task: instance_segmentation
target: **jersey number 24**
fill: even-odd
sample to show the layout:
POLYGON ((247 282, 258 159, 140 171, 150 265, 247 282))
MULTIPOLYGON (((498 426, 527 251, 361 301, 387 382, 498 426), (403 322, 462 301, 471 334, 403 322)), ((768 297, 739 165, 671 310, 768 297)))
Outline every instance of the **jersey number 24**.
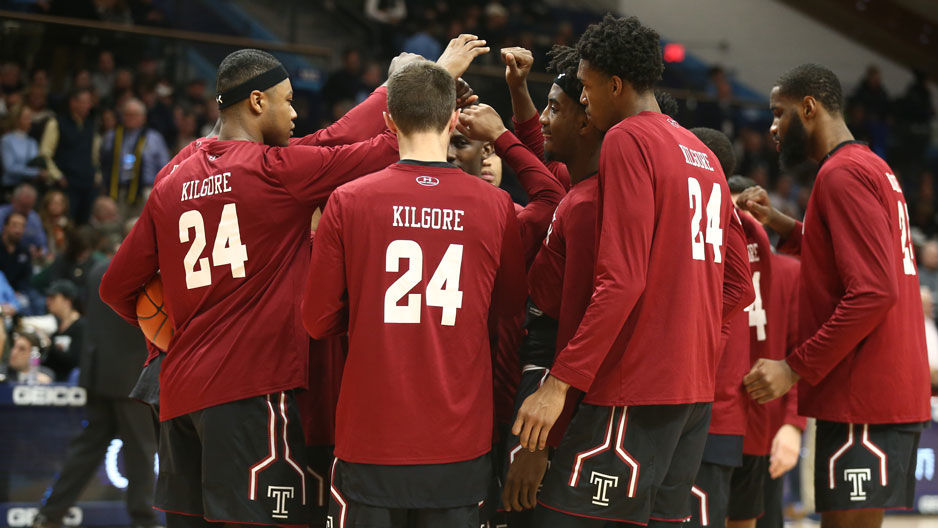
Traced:
MULTIPOLYGON (((407 268, 401 276, 386 289, 384 299, 384 323, 421 323, 421 294, 409 292, 423 280, 423 251, 419 244, 412 240, 394 240, 387 246, 385 272, 396 273, 400 271, 402 259, 407 261, 407 268), (398 304, 406 294, 407 300, 405 304, 398 304)), ((454 326, 458 308, 462 307, 463 292, 459 290, 459 285, 463 252, 463 244, 450 244, 426 286, 426 305, 442 308, 441 325, 446 326, 454 326)))

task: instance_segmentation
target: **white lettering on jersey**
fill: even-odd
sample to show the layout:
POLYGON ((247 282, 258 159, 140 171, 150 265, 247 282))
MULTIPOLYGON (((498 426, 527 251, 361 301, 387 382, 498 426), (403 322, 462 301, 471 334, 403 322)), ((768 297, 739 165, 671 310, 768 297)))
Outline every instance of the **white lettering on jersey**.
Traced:
POLYGON ((892 188, 895 192, 902 193, 902 190, 895 175, 887 172, 885 175, 890 184, 892 188))
POLYGON ((393 216, 392 227, 405 227, 442 230, 463 231, 462 218, 465 211, 443 208, 421 208, 418 213, 417 207, 392 205, 393 216))
POLYGON ((714 168, 710 164, 707 154, 688 148, 683 145, 679 145, 683 153, 685 161, 687 164, 713 172, 714 168))
POLYGON ((226 172, 224 173, 215 175, 199 180, 184 182, 183 184, 181 201, 185 201, 202 197, 231 192, 231 188, 228 179, 232 173, 226 172))
POLYGON ((758 262, 760 261, 758 249, 758 244, 754 243, 750 243, 752 244, 747 244, 748 254, 750 263, 754 262, 758 262))

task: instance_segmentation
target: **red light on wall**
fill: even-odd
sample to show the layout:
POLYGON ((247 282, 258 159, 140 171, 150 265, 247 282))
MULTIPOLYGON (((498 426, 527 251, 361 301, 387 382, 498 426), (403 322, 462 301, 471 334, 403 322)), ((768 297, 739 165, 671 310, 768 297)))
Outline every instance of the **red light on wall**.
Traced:
POLYGON ((675 43, 667 43, 664 48, 664 61, 673 63, 678 62, 683 62, 685 58, 685 48, 683 44, 675 43))

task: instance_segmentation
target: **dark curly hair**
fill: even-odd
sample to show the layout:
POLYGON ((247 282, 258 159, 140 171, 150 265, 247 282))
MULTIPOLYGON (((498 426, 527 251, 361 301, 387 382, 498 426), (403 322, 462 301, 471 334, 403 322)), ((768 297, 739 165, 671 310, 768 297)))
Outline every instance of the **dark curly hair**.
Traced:
POLYGON ((842 114, 844 105, 842 87, 838 77, 827 67, 817 64, 807 63, 796 67, 784 73, 778 80, 776 84, 779 88, 779 95, 800 100, 807 96, 812 96, 818 101, 830 112, 834 114, 842 114))
POLYGON ((616 18, 608 13, 601 22, 590 25, 578 41, 576 49, 582 59, 589 61, 590 66, 607 74, 617 76, 631 84, 636 91, 642 92, 652 88, 655 83, 661 79, 664 67, 659 34, 654 30, 641 24, 637 17, 616 18))
POLYGON ((679 104, 673 95, 666 91, 656 89, 654 92, 655 98, 659 106, 661 113, 665 114, 673 119, 677 119, 679 112, 679 104))
POLYGON ((732 144, 727 136, 722 132, 711 128, 701 127, 697 127, 690 130, 717 158, 725 176, 732 175, 734 172, 736 164, 736 158, 732 144))
POLYGON ((565 74, 576 78, 579 64, 579 55, 576 49, 569 46, 559 45, 555 44, 547 53, 549 61, 547 67, 547 72, 556 75, 565 74))

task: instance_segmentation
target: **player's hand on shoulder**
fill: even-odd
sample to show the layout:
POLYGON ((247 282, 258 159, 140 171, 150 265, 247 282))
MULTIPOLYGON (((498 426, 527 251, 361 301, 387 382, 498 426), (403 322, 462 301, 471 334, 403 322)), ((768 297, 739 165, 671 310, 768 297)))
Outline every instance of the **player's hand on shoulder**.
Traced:
POLYGON ((771 214, 773 209, 767 191, 760 186, 755 186, 746 189, 736 198, 736 205, 742 210, 747 211, 758 221, 763 224, 767 224, 770 220, 771 214))
POLYGON ((467 137, 474 140, 489 141, 494 141, 507 130, 500 116, 491 106, 484 104, 479 104, 465 108, 461 110, 457 127, 459 131, 467 137))
POLYGON ((452 75, 454 79, 461 77, 474 59, 478 56, 489 52, 490 48, 485 46, 486 42, 471 34, 461 34, 450 41, 446 48, 436 62, 447 70, 452 75))
POLYGON ((500 49, 501 57, 506 66, 505 75, 506 81, 510 88, 517 88, 524 85, 533 65, 534 59, 531 51, 521 47, 509 47, 500 49))
POLYGON ((427 60, 423 56, 413 53, 403 52, 392 59, 388 69, 388 78, 405 66, 409 64, 423 60, 427 60))
POLYGON ((502 496, 504 506, 509 511, 521 511, 527 509, 532 509, 536 506, 537 494, 548 464, 548 453, 547 449, 531 452, 523 449, 518 451, 509 468, 502 496))

